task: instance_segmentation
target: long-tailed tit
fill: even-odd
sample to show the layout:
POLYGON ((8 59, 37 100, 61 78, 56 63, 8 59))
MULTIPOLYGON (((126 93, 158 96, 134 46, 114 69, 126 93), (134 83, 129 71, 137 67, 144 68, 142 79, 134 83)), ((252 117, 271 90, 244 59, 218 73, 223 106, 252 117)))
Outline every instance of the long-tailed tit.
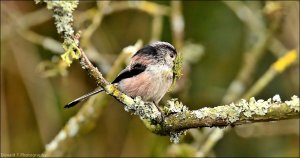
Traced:
MULTIPOLYGON (((130 63, 125 69, 121 71, 112 84, 116 84, 119 89, 124 93, 131 97, 140 96, 144 101, 153 102, 157 105, 162 98, 168 90, 173 82, 174 74, 173 69, 175 60, 177 53, 174 47, 170 44, 166 42, 155 42, 151 44, 144 47, 136 52, 131 59, 130 63)), ((76 99, 65 106, 65 108, 69 108, 73 106, 91 96, 103 91, 104 89, 100 88, 95 90, 76 99)))

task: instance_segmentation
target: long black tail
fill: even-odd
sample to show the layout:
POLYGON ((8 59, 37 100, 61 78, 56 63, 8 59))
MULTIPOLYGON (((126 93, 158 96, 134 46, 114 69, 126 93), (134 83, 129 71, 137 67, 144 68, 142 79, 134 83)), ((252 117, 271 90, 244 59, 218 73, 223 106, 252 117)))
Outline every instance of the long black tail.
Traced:
POLYGON ((80 102, 86 99, 91 96, 101 92, 104 90, 101 88, 99 89, 97 89, 80 97, 76 99, 64 106, 64 108, 69 108, 74 106, 80 102))

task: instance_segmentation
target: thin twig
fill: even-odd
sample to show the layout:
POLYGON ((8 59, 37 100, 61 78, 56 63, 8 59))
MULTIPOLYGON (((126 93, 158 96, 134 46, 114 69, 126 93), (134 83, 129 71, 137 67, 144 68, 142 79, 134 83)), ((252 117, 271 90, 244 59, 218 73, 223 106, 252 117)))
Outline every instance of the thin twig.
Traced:
POLYGON ((171 26, 173 38, 173 42, 176 48, 180 50, 183 46, 184 40, 184 30, 185 24, 184 19, 182 13, 182 2, 180 1, 171 1, 171 26))
POLYGON ((272 80, 278 75, 284 71, 287 67, 294 63, 297 59, 297 54, 296 50, 292 50, 288 52, 285 55, 279 59, 272 65, 270 67, 267 71, 248 91, 243 97, 244 98, 249 98, 257 94, 272 80))
POLYGON ((152 42, 160 40, 163 26, 163 19, 162 15, 154 15, 152 21, 152 27, 151 38, 150 42, 152 42))
MULTIPOLYGON (((22 28, 27 29, 33 26, 38 25, 45 22, 51 18, 51 13, 49 13, 47 9, 39 9, 39 10, 26 14, 27 15, 12 17, 17 20, 14 20, 8 24, 4 24, 4 26, 1 26, 1 32, 2 32, 1 36, 1 40, 3 40, 8 37, 13 36, 10 34, 15 32, 14 31, 15 25, 20 26, 21 23, 22 27, 22 28), (42 15, 44 16, 41 16, 42 15)), ((11 17, 14 16, 15 13, 14 12, 18 10, 16 8, 13 12, 8 9, 12 7, 7 6, 7 4, 5 3, 1 3, 1 10, 8 14, 7 15, 11 17)))
MULTIPOLYGON (((39 22, 45 22, 42 20, 49 20, 46 18, 40 18, 42 19, 41 21, 37 20, 37 22, 34 22, 34 18, 38 19, 41 17, 47 17, 47 13, 44 12, 48 10, 46 10, 42 9, 32 13, 29 13, 21 18, 17 18, 21 16, 21 13, 18 12, 18 10, 10 11, 6 9, 2 10, 11 18, 14 23, 15 26, 13 26, 18 34, 25 39, 33 43, 40 45, 45 48, 55 53, 62 54, 63 50, 60 43, 52 38, 40 35, 30 30, 29 26, 39 24, 39 22), (45 14, 44 16, 40 16, 41 14, 45 14)), ((11 33, 15 33, 10 30, 5 30, 2 32, 6 33, 10 32, 11 33)), ((5 25, 10 27, 10 24, 5 25)))
MULTIPOLYGON (((87 132, 91 130, 95 125, 96 120, 99 118, 103 109, 108 103, 109 95, 98 95, 95 97, 91 97, 82 107, 75 116, 70 119, 64 127, 50 143, 46 147, 44 154, 49 157, 58 156, 62 156, 69 151, 70 144, 71 146, 74 141, 75 144, 75 139, 74 135, 80 135, 81 131, 87 132)), ((107 75, 107 80, 112 80, 118 74, 124 63, 135 51, 141 47, 141 42, 137 42, 136 46, 131 46, 124 49, 116 60, 111 69, 107 75)))
MULTIPOLYGON (((241 95, 245 93, 247 84, 252 79, 251 75, 255 69, 257 63, 266 51, 264 51, 274 36, 271 34, 275 33, 281 19, 281 17, 277 17, 272 23, 271 27, 267 30, 263 22, 262 16, 259 12, 255 15, 254 11, 252 10, 246 5, 242 2, 237 2, 223 1, 229 8, 233 10, 236 15, 240 18, 240 20, 244 22, 249 29, 251 34, 256 34, 259 39, 256 44, 254 44, 253 48, 247 53, 245 53, 244 58, 245 62, 243 66, 240 70, 237 76, 231 83, 227 91, 222 100, 223 103, 228 103, 234 101, 240 97, 241 95)), ((217 137, 220 139, 215 139, 212 141, 208 140, 204 143, 202 148, 198 151, 204 156, 208 154, 208 153, 213 147, 222 137, 217 137)), ((212 135, 219 132, 217 129, 212 131, 212 135)), ((265 82, 265 85, 269 83, 270 82, 265 82)), ((251 93, 255 96, 257 94, 251 93)), ((258 93, 260 91, 255 92, 258 93)), ((249 97, 251 96, 246 96, 249 97)), ((224 132, 226 131, 221 131, 224 132)))
MULTIPOLYGON (((78 39, 71 39, 72 30, 69 34, 63 34, 68 47, 65 47, 66 51, 74 55, 79 54, 80 64, 97 83, 100 86, 104 89, 106 93, 112 96, 125 105, 125 111, 129 111, 138 116, 144 121, 146 127, 155 133, 163 135, 170 135, 175 142, 178 140, 178 137, 183 130, 191 128, 208 127, 217 127, 244 124, 254 122, 277 120, 296 118, 299 118, 299 99, 297 96, 293 96, 291 100, 284 102, 284 103, 277 99, 269 99, 265 101, 261 100, 256 101, 253 97, 249 102, 242 100, 235 104, 220 106, 213 108, 204 108, 197 110, 190 111, 178 101, 174 99, 170 100, 164 107, 164 111, 166 115, 162 121, 157 118, 161 118, 161 114, 156 107, 149 103, 143 102, 140 97, 134 98, 134 99, 119 91, 117 87, 111 84, 106 80, 98 69, 94 67, 85 54, 82 48, 79 47, 79 43, 76 43, 78 39)), ((51 155, 60 156, 65 152, 61 152, 59 146, 66 146, 66 142, 72 141, 75 136, 79 135, 80 131, 83 130, 86 124, 86 118, 97 118, 98 110, 96 105, 94 106, 85 106, 86 110, 81 110, 76 116, 72 117, 64 128, 47 147, 45 153, 56 153, 51 155)), ((59 20, 58 16, 55 20, 59 20)))
MULTIPOLYGON (((279 25, 280 19, 281 21, 281 16, 274 19, 271 24, 269 28, 265 28, 261 21, 264 21, 261 19, 255 18, 253 16, 244 16, 247 17, 252 17, 254 18, 247 19, 240 18, 247 24, 249 24, 245 26, 249 26, 250 30, 253 34, 256 33, 258 38, 259 38, 252 48, 244 54, 244 59, 243 57, 244 62, 242 67, 239 71, 235 79, 231 83, 222 101, 224 103, 228 103, 237 99, 240 98, 247 88, 250 82, 252 77, 251 77, 256 68, 257 64, 266 52, 266 49, 279 25)), ((232 6, 236 6, 232 4, 238 4, 239 7, 244 8, 236 10, 237 7, 230 7, 235 11, 237 15, 252 15, 250 9, 245 5, 241 2, 227 2, 227 0, 225 4, 232 6)))
POLYGON ((108 1, 98 1, 97 4, 97 9, 98 9, 92 20, 91 26, 90 24, 87 29, 83 32, 82 36, 81 41, 82 48, 84 48, 88 47, 92 35, 101 23, 104 16, 104 9, 108 6, 110 2, 108 1))

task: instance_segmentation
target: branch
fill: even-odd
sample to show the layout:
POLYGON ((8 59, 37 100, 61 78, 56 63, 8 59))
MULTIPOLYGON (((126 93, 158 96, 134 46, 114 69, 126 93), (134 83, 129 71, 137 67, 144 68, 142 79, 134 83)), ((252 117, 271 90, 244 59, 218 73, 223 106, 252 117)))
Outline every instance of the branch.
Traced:
MULTIPOLYGON (((74 144, 76 137, 91 130, 96 124, 96 120, 101 114, 102 110, 108 103, 108 95, 98 95, 97 97, 93 97, 89 98, 75 116, 74 116, 68 121, 64 127, 50 143, 46 145, 46 148, 44 152, 45 156, 50 157, 59 156, 63 156, 69 150, 71 145, 74 144)), ((138 41, 134 46, 130 46, 123 49, 121 53, 115 61, 110 71, 107 75, 107 80, 112 80, 118 74, 121 69, 124 62, 126 60, 135 52, 142 47, 142 42, 138 41)))
MULTIPOLYGON (((163 119, 162 115, 153 103, 143 102, 140 97, 132 98, 123 93, 115 86, 111 84, 106 80, 98 69, 92 65, 92 64, 85 54, 83 50, 79 45, 79 34, 73 36, 73 29, 69 23, 73 20, 71 15, 73 10, 77 3, 71 4, 71 9, 65 5, 69 2, 59 3, 61 2, 48 2, 48 8, 53 9, 58 32, 62 34, 64 38, 63 46, 66 52, 62 58, 70 64, 73 59, 79 59, 81 67, 86 70, 91 77, 104 89, 106 93, 112 96, 122 103, 124 104, 125 110, 139 116, 143 121, 146 127, 153 132, 162 135, 170 135, 173 142, 178 142, 178 136, 183 133, 184 130, 191 128, 219 126, 237 125, 254 122, 286 119, 295 118, 299 118, 299 98, 293 95, 292 100, 281 103, 277 96, 266 101, 260 100, 256 101, 253 97, 248 103, 246 100, 241 100, 239 103, 215 107, 216 108, 203 108, 198 110, 190 111, 178 101, 175 99, 170 100, 163 110, 167 114, 163 119)), ((47 145, 45 153, 49 156, 49 153, 60 150, 57 145, 71 139, 66 138, 73 138, 78 135, 79 131, 83 130, 86 124, 85 117, 97 118, 97 105, 86 107, 91 109, 83 109, 79 111, 78 115, 72 117, 66 125, 49 145, 47 145)))
POLYGON ((296 118, 299 118, 299 98, 293 95, 292 100, 281 103, 281 101, 277 95, 267 101, 259 100, 257 101, 252 97, 249 102, 243 99, 236 104, 232 103, 229 105, 219 106, 212 108, 203 108, 198 110, 190 111, 188 109, 175 99, 170 100, 164 108, 164 112, 168 115, 162 120, 160 120, 160 114, 153 104, 144 102, 138 97, 133 99, 121 92, 115 87, 105 80, 100 72, 89 61, 82 50, 82 54, 81 63, 82 67, 88 71, 89 75, 95 79, 100 86, 104 88, 107 93, 112 96, 125 105, 125 110, 141 117, 148 129, 157 134, 164 135, 171 135, 186 129, 204 127, 220 127, 232 125, 237 125, 256 122, 264 122, 296 118))
POLYGON ((191 128, 208 127, 219 127, 245 124, 257 122, 265 122, 282 120, 287 119, 299 118, 299 99, 297 96, 293 96, 290 101, 281 102, 281 101, 278 95, 274 95, 273 99, 269 99, 266 101, 260 99, 256 101, 255 98, 251 98, 248 103, 244 98, 237 103, 232 103, 228 105, 218 106, 213 108, 209 108, 205 107, 199 110, 180 112, 166 117, 164 121, 163 130, 167 132, 172 131, 179 131, 191 128))

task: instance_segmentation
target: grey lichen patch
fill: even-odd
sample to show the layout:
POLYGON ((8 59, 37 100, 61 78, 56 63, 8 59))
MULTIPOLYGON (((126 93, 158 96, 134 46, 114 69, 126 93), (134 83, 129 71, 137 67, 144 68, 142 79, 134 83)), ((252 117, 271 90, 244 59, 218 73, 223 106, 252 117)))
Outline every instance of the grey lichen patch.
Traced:
POLYGON ((151 102, 144 102, 140 96, 137 96, 134 100, 134 104, 125 105, 124 109, 128 112, 132 112, 134 115, 138 115, 139 116, 143 119, 148 119, 152 121, 150 122, 161 122, 162 117, 161 114, 155 105, 151 102))
POLYGON ((239 103, 238 105, 241 107, 243 115, 247 117, 252 117, 254 115, 258 115, 262 116, 267 114, 268 110, 271 105, 271 99, 269 99, 266 101, 265 101, 261 99, 256 101, 254 97, 250 98, 249 102, 246 102, 248 101, 242 99, 239 103))
POLYGON ((216 118, 217 114, 214 113, 212 109, 214 108, 210 108, 204 107, 204 108, 197 110, 193 111, 192 114, 194 114, 197 118, 202 119, 206 117, 216 118))
MULTIPOLYGON (((233 123, 239 120, 239 118, 244 116, 248 118, 254 116, 252 115, 262 116, 266 115, 269 111, 270 107, 275 104, 280 104, 281 100, 279 95, 275 95, 272 99, 270 98, 266 101, 261 99, 257 100, 253 97, 249 99, 249 101, 244 100, 246 99, 242 99, 237 103, 232 103, 228 105, 218 106, 219 107, 209 108, 205 107, 201 109, 190 112, 197 118, 200 119, 206 118, 205 117, 213 119, 221 119, 227 121, 227 123, 233 123)), ((295 111, 299 111, 299 99, 297 96, 293 96, 291 101, 286 101, 285 103, 289 106, 295 111)))
MULTIPOLYGON (((50 10, 53 10, 54 14, 53 15, 58 33, 63 35, 65 40, 64 43, 69 44, 73 43, 74 41, 71 37, 74 35, 74 31, 72 27, 73 17, 72 12, 76 9, 79 2, 77 1, 79 0, 73 0, 71 1, 43 1, 47 4, 47 8, 50 10)), ((78 41, 76 41, 75 40, 76 44, 78 44, 78 41)), ((40 1, 36 1, 37 4, 40 1)))
POLYGON ((295 95, 293 96, 292 96, 290 101, 285 101, 286 104, 292 109, 297 112, 299 112, 299 97, 295 95))
POLYGON ((193 111, 192 114, 194 114, 198 119, 202 119, 206 117, 208 117, 212 119, 220 119, 225 120, 229 123, 232 123, 239 119, 240 109, 235 106, 233 105, 235 104, 231 104, 229 105, 220 106, 213 108, 209 108, 205 107, 201 109, 193 111))
POLYGON ((272 99, 273 102, 276 103, 281 103, 281 99, 279 95, 277 93, 272 99))
MULTIPOLYGON (((77 8, 78 2, 78 0, 66 1, 50 1, 43 0, 47 5, 48 10, 53 10, 53 16, 55 21, 56 29, 57 27, 57 32, 63 36, 64 40, 63 45, 62 45, 65 52, 61 57, 69 67, 71 63, 72 63, 73 59, 78 59, 80 56, 78 49, 79 42, 77 38, 74 38, 74 30, 72 26, 73 18, 73 14, 72 16, 73 11, 77 8)), ((40 1, 41 0, 37 0, 34 2, 39 3, 40 1)))
MULTIPOLYGON (((251 113, 248 109, 249 109, 248 104, 248 103, 245 99, 241 99, 236 105, 236 107, 240 110, 238 111, 240 115, 241 112, 243 112, 243 114, 247 117, 251 117, 252 114, 251 113)), ((250 98, 250 102, 251 100, 253 98, 250 98)))
POLYGON ((228 123, 232 123, 238 120, 239 118, 239 114, 240 116, 241 109, 235 106, 233 105, 235 104, 231 104, 225 107, 227 107, 226 111, 224 108, 222 111, 224 114, 223 113, 223 118, 227 117, 227 119, 226 119, 228 123))
POLYGON ((166 115, 167 115, 174 113, 183 112, 188 111, 188 108, 179 101, 178 100, 177 98, 173 98, 173 99, 167 101, 167 104, 164 106, 163 110, 166 115))
MULTIPOLYGON (((216 108, 212 108, 210 109, 206 111, 205 110, 205 115, 211 117, 209 118, 215 119, 219 117, 219 114, 216 108)), ((220 109, 219 107, 218 109, 220 109)))
POLYGON ((79 2, 80 1, 74 0, 70 1, 44 1, 47 3, 47 7, 48 9, 52 9, 56 7, 62 7, 64 11, 68 12, 72 12, 76 9, 79 2))
POLYGON ((175 131, 177 132, 173 131, 171 132, 170 133, 170 141, 173 143, 178 144, 180 140, 181 135, 183 135, 187 132, 183 131, 175 131))
POLYGON ((201 119, 207 116, 208 115, 204 115, 206 114, 202 112, 206 110, 204 109, 209 109, 206 107, 203 108, 198 110, 192 111, 192 114, 196 116, 196 118, 201 119))

